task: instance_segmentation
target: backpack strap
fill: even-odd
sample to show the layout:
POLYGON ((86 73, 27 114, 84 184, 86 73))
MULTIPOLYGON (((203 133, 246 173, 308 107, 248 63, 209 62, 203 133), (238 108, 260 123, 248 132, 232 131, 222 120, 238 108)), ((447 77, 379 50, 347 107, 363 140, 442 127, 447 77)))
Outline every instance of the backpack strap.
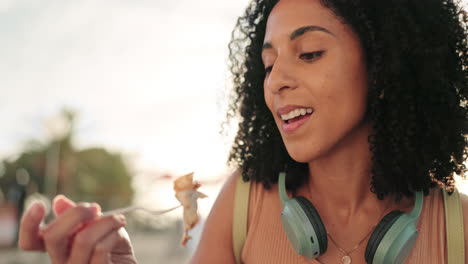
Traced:
POLYGON ((237 264, 241 264, 242 262, 241 257, 242 251, 247 233, 247 228, 248 208, 249 204, 250 182, 252 181, 244 182, 242 178, 242 174, 240 173, 237 180, 236 185, 235 192, 233 218, 232 232, 233 242, 233 250, 235 258, 237 264))
POLYGON ((464 253, 465 249, 464 242, 464 225, 462 209, 458 190, 455 188, 453 193, 450 196, 445 189, 442 189, 444 199, 445 213, 446 226, 447 254, 447 258, 448 264, 461 264, 465 263, 465 258, 464 253))

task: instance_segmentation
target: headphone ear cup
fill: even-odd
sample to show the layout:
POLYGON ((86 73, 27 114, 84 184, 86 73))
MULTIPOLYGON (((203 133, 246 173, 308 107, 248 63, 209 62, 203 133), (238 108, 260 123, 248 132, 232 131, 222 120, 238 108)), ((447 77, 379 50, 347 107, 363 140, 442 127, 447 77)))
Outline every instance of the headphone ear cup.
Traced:
POLYGON ((369 239, 365 252, 365 258, 367 263, 372 264, 374 257, 378 247, 383 239, 385 235, 392 226, 404 212, 400 211, 392 211, 383 217, 383 218, 378 224, 369 239))
POLYGON ((325 253, 327 249, 328 245, 328 241, 327 232, 325 227, 316 209, 309 200, 308 201, 305 197, 300 196, 293 198, 297 201, 304 211, 313 227, 317 235, 317 237, 320 249, 321 254, 325 253))
POLYGON ((300 255, 310 259, 314 259, 323 254, 327 248, 327 234, 324 226, 317 212, 310 202, 303 197, 296 197, 285 201, 281 215, 281 222, 286 235, 293 249, 300 255))

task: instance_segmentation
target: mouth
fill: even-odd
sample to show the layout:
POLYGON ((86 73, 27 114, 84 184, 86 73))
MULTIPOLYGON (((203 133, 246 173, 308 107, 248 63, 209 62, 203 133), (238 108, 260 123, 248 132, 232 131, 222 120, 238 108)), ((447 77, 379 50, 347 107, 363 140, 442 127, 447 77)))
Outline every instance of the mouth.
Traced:
POLYGON ((291 124, 300 120, 308 118, 313 113, 313 109, 311 108, 296 108, 288 113, 280 115, 282 120, 287 124, 291 124))
POLYGON ((278 113, 281 118, 283 122, 282 127, 283 131, 287 133, 292 133, 306 122, 311 116, 314 112, 314 109, 309 107, 288 106, 278 110, 278 113))

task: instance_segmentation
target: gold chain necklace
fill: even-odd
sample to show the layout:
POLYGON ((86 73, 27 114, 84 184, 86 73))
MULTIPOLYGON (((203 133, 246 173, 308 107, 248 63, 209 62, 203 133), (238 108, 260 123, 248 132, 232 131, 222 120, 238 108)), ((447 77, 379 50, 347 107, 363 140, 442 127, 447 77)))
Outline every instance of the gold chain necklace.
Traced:
POLYGON ((377 226, 373 226, 371 230, 368 232, 364 238, 360 240, 358 244, 351 250, 347 252, 336 243, 336 242, 327 231, 327 234, 328 236, 338 250, 342 252, 344 256, 343 256, 341 260, 343 264, 351 264, 352 262, 352 258, 351 260, 350 254, 359 248, 359 247, 372 232, 375 228, 377 226))
MULTIPOLYGON (((366 238, 373 232, 377 225, 374 225, 366 235, 359 242, 354 248, 349 251, 345 251, 344 249, 340 247, 328 232, 327 231, 327 235, 338 250, 344 255, 340 261, 344 264, 351 264, 352 262, 352 258, 351 260, 350 254, 360 247, 359 246, 366 240, 366 238)), ((390 206, 390 202, 388 205, 382 212, 378 219, 379 223, 381 219, 390 206)), ((325 264, 318 259, 318 258, 316 260, 321 264, 325 264)))

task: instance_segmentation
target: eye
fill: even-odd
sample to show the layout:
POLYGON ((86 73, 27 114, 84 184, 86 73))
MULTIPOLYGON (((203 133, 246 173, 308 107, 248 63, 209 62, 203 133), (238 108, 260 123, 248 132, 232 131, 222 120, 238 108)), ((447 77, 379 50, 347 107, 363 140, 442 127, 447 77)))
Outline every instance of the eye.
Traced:
POLYGON ((265 74, 269 74, 272 70, 273 66, 273 65, 265 68, 265 74))
POLYGON ((315 51, 317 52, 304 53, 300 54, 299 57, 301 59, 307 62, 311 62, 319 58, 323 55, 325 51, 315 51))

